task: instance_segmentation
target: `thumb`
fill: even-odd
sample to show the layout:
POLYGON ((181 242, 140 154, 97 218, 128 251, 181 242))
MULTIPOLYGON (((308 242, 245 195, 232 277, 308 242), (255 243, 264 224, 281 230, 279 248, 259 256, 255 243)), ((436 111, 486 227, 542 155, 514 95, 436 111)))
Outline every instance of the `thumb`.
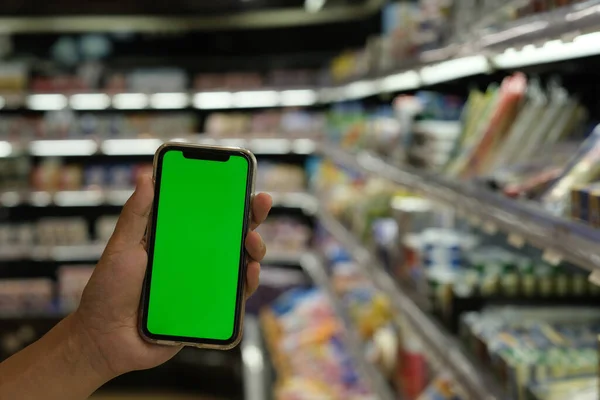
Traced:
POLYGON ((148 218, 152 208, 152 204, 154 196, 154 189, 152 180, 150 176, 142 176, 138 180, 136 189, 132 195, 125 204, 122 211, 113 234, 107 247, 113 252, 122 251, 140 244, 144 236, 148 222, 148 218))

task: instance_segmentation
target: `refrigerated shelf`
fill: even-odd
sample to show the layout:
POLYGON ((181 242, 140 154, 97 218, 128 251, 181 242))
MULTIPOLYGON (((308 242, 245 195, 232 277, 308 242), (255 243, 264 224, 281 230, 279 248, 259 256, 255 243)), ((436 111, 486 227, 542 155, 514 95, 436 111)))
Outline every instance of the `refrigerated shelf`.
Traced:
POLYGON ((360 337, 358 332, 347 311, 333 288, 331 280, 319 255, 312 253, 307 253, 301 259, 301 266, 317 286, 325 292, 336 314, 340 320, 344 328, 343 337, 344 342, 354 361, 363 380, 368 383, 375 395, 377 400, 393 400, 397 398, 393 393, 390 386, 376 368, 366 360, 366 354, 363 342, 360 337))
POLYGON ((500 230, 509 235, 509 242, 522 246, 525 242, 545 251, 549 258, 555 263, 565 260, 593 272, 600 271, 600 231, 582 223, 555 216, 533 203, 504 197, 480 185, 468 182, 454 182, 440 176, 408 168, 398 168, 367 152, 353 154, 337 149, 325 146, 321 152, 340 165, 390 180, 428 198, 444 203, 475 221, 481 221, 488 231, 500 230))
POLYGON ((416 293, 405 289, 394 283, 393 278, 387 274, 376 258, 360 243, 358 239, 328 212, 321 208, 318 214, 319 221, 322 225, 351 255, 367 276, 389 297, 398 316, 407 320, 424 343, 425 352, 432 363, 439 365, 452 376, 463 392, 467 394, 469 399, 486 400, 505 400, 510 399, 498 385, 485 367, 472 361, 461 348, 460 343, 423 310, 423 302, 416 293))

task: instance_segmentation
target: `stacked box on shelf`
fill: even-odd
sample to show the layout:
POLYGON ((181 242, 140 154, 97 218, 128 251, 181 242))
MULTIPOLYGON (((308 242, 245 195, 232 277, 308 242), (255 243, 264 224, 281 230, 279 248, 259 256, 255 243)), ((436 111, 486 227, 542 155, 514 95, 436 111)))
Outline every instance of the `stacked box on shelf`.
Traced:
POLYGON ((204 127, 203 132, 215 137, 231 138, 236 137, 245 138, 260 137, 283 137, 290 138, 301 137, 319 138, 324 128, 324 118, 322 113, 297 110, 280 111, 276 110, 270 110, 251 113, 212 113, 207 118, 204 127))
POLYGON ((3 115, 0 119, 0 140, 6 140, 18 143, 31 140, 50 139, 85 138, 99 138, 112 139, 117 138, 156 137, 165 139, 199 133, 196 114, 190 113, 135 114, 111 113, 77 113, 71 110, 47 111, 43 117, 26 115, 3 115))
POLYGON ((525 400, 529 388, 535 388, 558 379, 591 377, 595 380, 598 373, 597 333, 600 328, 600 316, 594 309, 578 308, 509 308, 491 309, 478 313, 468 313, 463 319, 462 336, 474 353, 484 361, 491 364, 511 395, 518 400, 525 400))

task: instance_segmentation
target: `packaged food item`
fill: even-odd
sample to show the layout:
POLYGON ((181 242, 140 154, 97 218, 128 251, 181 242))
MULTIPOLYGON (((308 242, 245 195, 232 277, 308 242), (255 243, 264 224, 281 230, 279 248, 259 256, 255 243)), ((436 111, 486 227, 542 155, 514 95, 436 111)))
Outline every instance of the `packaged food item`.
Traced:
POLYGON ((58 284, 58 300, 62 311, 66 313, 73 311, 78 307, 85 287, 89 281, 89 280, 94 270, 94 265, 72 265, 60 267, 57 272, 58 284))
POLYGON ((127 87, 129 91, 136 93, 159 93, 182 92, 186 92, 188 88, 188 77, 184 70, 176 68, 159 68, 155 69, 139 69, 131 72, 126 75, 127 87))
POLYGON ((433 379, 433 380, 427 387, 423 393, 416 400, 461 400, 466 399, 458 394, 458 390, 455 384, 450 377, 443 375, 439 375, 433 379))
POLYGON ((261 235, 268 246, 270 252, 275 253, 298 253, 306 250, 311 236, 311 230, 308 226, 293 218, 280 216, 282 217, 273 217, 261 225, 257 230, 261 235))
POLYGON ((463 148, 459 157, 460 161, 457 167, 458 174, 465 178, 469 178, 478 175, 487 171, 496 148, 501 143, 514 120, 517 114, 517 110, 527 87, 527 82, 525 76, 521 74, 516 74, 504 80, 500 88, 497 103, 486 124, 463 148), (462 167, 461 168, 460 163, 464 163, 462 167))
POLYGON ((573 186, 586 184, 594 180, 598 175, 600 168, 600 164, 599 160, 600 154, 600 129, 596 128, 580 147, 577 153, 573 157, 553 186, 542 196, 541 201, 545 208, 554 213, 563 215, 567 208, 567 202, 570 190, 573 186))
MULTIPOLYGON (((511 396, 519 400, 525 400, 531 388, 541 389, 547 384, 559 393, 561 385, 553 386, 552 382, 557 379, 575 379, 597 374, 598 368, 597 336, 596 332, 600 324, 600 315, 597 310, 591 308, 555 307, 543 308, 517 307, 490 308, 479 313, 468 313, 463 318, 463 336, 471 348, 484 362, 490 364, 511 396)), ((573 388, 573 385, 565 384, 565 388, 573 388)))
POLYGON ((107 243, 113 233, 116 226, 118 220, 118 216, 103 216, 98 218, 95 225, 95 231, 96 239, 101 243, 107 243))
POLYGON ((53 308, 52 302, 53 300, 53 284, 51 279, 6 279, 0 281, 0 314, 5 316, 24 315, 43 315, 52 312, 53 308))
POLYGON ((90 240, 87 222, 84 218, 72 217, 68 218, 46 217, 38 221, 35 225, 35 236, 37 243, 43 246, 72 245, 87 244, 90 240))
POLYGON ((266 161, 261 161, 259 164, 258 174, 256 180, 256 186, 261 190, 266 191, 289 192, 304 192, 306 189, 306 175, 303 167, 298 165, 281 163, 273 163, 266 161))
POLYGON ((399 390, 403 398, 410 400, 417 400, 421 394, 425 391, 429 377, 428 365, 424 351, 423 344, 412 330, 405 323, 402 330, 402 342, 398 366, 399 390))
POLYGON ((7 93, 13 93, 20 94, 27 89, 29 71, 25 63, 15 62, 2 62, 0 65, 0 92, 7 93))
POLYGON ((275 398, 285 400, 318 398, 363 399, 374 399, 373 394, 368 387, 366 382, 362 382, 354 364, 340 338, 341 330, 334 313, 324 294, 318 290, 310 289, 294 289, 282 295, 270 306, 261 312, 261 322, 271 356, 278 372, 275 394, 275 398))
POLYGON ((599 384, 597 377, 581 377, 579 378, 572 378, 552 380, 536 385, 530 385, 529 390, 529 395, 528 400, 560 400, 564 399, 579 400, 596 400, 600 395, 598 388, 599 384))
POLYGON ((246 313, 258 314, 262 308, 271 304, 281 295, 287 291, 299 287, 308 287, 310 283, 304 272, 282 266, 266 265, 262 265, 261 270, 260 285, 254 294, 246 302, 246 313))

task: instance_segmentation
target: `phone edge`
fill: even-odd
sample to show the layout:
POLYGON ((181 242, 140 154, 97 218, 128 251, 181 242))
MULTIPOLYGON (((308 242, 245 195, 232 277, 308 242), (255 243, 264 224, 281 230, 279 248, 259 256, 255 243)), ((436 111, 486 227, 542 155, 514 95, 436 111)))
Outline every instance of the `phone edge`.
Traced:
MULTIPOLYGON (((185 346, 203 349, 224 350, 222 351, 230 350, 238 346, 242 340, 244 328, 244 319, 246 303, 245 293, 247 289, 246 278, 247 268, 242 269, 242 299, 241 304, 235 317, 239 322, 237 332, 233 333, 234 340, 230 343, 222 345, 216 344, 207 344, 191 342, 155 339, 147 336, 144 331, 143 326, 143 309, 145 302, 147 272, 145 275, 140 298, 140 303, 138 309, 138 332, 142 339, 149 343, 159 345, 176 347, 181 346, 185 346)), ((200 145, 187 143, 173 142, 167 142, 158 147, 154 155, 153 164, 153 173, 152 180, 155 185, 158 164, 157 162, 161 152, 169 147, 183 147, 238 151, 245 154, 249 160, 250 175, 251 183, 249 196, 250 198, 249 209, 245 216, 246 219, 245 224, 247 228, 243 238, 242 245, 247 235, 250 231, 252 219, 252 204, 255 194, 255 190, 257 163, 255 155, 247 149, 239 147, 225 146, 200 145)), ((153 227, 153 217, 154 207, 152 207, 149 217, 145 235, 145 239, 148 233, 153 227)), ((248 257, 245 249, 242 254, 244 258, 244 263, 247 267, 248 257)), ((146 252, 148 244, 146 240, 146 252)))

